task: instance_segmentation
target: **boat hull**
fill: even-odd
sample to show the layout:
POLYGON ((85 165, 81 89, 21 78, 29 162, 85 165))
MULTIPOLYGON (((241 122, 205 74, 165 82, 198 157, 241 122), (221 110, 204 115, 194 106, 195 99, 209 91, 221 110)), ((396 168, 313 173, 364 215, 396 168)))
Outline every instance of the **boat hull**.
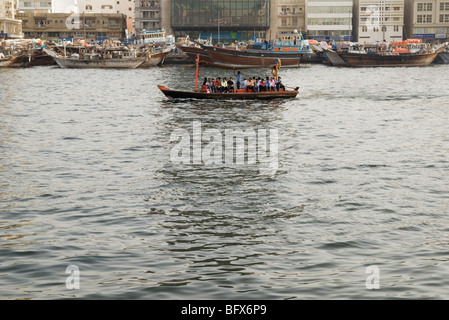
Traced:
POLYGON ((421 67, 430 65, 435 60, 439 53, 439 52, 420 54, 413 54, 405 53, 407 54, 390 55, 370 54, 348 53, 346 52, 338 53, 327 51, 326 54, 333 66, 363 67, 421 67))
POLYGON ((434 63, 443 64, 449 64, 449 52, 445 51, 442 51, 435 60, 434 63))
POLYGON ((211 93, 190 91, 174 90, 159 85, 158 87, 167 98, 172 99, 201 99, 224 100, 266 100, 295 98, 299 92, 297 90, 277 91, 272 91, 256 93, 252 92, 224 93, 211 93))
POLYGON ((5 59, 0 59, 0 67, 5 67, 9 66, 10 62, 11 64, 11 59, 7 59, 9 58, 5 59))
POLYGON ((84 60, 80 59, 64 58, 53 56, 54 59, 58 65, 62 68, 112 68, 129 69, 133 69, 137 68, 141 65, 146 62, 146 57, 135 58, 113 59, 84 60))
POLYGON ((209 57, 208 53, 201 48, 191 46, 187 46, 178 44, 176 44, 176 47, 187 55, 192 61, 196 61, 198 54, 200 59, 200 64, 205 65, 213 64, 215 62, 209 57))
POLYGON ((170 52, 168 51, 166 52, 162 52, 154 54, 151 55, 144 63, 139 66, 139 68, 149 68, 157 66, 163 64, 164 61, 166 57, 170 52))
POLYGON ((278 59, 280 59, 282 67, 297 67, 300 65, 301 53, 297 52, 279 52, 264 50, 240 50, 223 48, 212 46, 211 47, 203 46, 204 50, 207 52, 214 63, 214 66, 229 69, 260 68, 270 67, 277 64, 278 59))

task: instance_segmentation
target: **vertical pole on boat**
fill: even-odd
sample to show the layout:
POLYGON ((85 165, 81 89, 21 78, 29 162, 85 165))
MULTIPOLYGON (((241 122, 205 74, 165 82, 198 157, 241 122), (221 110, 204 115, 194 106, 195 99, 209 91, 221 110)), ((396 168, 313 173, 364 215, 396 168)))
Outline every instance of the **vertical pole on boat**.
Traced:
POLYGON ((195 93, 197 90, 198 83, 199 71, 199 54, 197 54, 196 63, 196 71, 195 86, 195 93))

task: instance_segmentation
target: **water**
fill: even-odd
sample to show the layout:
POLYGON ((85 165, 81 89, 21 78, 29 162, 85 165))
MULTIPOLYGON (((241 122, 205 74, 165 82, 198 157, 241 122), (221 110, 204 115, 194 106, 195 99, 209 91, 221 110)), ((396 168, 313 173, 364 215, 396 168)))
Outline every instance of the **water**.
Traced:
MULTIPOLYGON (((158 90, 156 83, 190 90, 195 70, 189 66, 169 66, 147 70, 67 70, 51 67, 0 71, 0 298, 5 299, 441 299, 449 299, 449 187, 449 109, 448 66, 442 65, 423 68, 348 69, 305 64, 300 69, 282 69, 282 76, 286 85, 299 86, 301 93, 296 100, 264 102, 227 101, 223 102, 197 101, 168 102, 158 90), (173 163, 169 155, 176 142, 170 142, 170 136, 177 128, 192 132, 194 121, 205 129, 278 129, 277 171, 272 174, 262 174, 257 166, 221 166, 173 163), (80 268, 79 289, 69 290, 66 281, 71 274, 65 272, 68 265, 80 268), (377 282, 380 289, 368 289, 377 282)), ((201 77, 232 76, 228 70, 201 69, 201 77)), ((266 70, 244 70, 244 76, 265 75, 266 70)))

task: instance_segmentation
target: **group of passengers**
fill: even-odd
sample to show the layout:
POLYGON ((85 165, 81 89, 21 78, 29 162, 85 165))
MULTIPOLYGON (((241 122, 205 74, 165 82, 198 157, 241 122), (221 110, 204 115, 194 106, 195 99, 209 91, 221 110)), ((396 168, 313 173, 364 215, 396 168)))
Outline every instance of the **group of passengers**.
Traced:
POLYGON ((236 80, 235 82, 231 76, 228 81, 226 78, 204 78, 203 85, 204 88, 207 88, 207 92, 214 93, 233 93, 237 90, 246 90, 246 92, 253 92, 258 93, 262 91, 276 91, 285 90, 285 87, 282 82, 281 77, 265 77, 265 79, 258 77, 254 77, 247 79, 242 77, 239 70, 236 76, 236 80))

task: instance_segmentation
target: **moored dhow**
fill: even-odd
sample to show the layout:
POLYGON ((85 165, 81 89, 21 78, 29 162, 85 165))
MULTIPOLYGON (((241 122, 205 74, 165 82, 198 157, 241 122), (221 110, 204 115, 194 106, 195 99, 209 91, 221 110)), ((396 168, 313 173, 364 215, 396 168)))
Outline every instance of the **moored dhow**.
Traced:
POLYGON ((264 41, 254 38, 254 42, 243 47, 225 48, 216 46, 202 45, 202 49, 208 53, 209 57, 213 60, 214 66, 231 69, 260 68, 273 66, 279 59, 284 67, 296 67, 300 66, 301 56, 314 53, 307 40, 304 40, 301 33, 295 33, 289 34, 284 34, 273 41, 264 41))
POLYGON ((91 51, 81 51, 80 54, 73 54, 69 57, 56 54, 53 50, 43 49, 47 54, 52 56, 58 65, 62 68, 115 68, 134 69, 145 63, 147 60, 147 55, 137 57, 136 53, 123 48, 109 48, 99 52, 91 51))
POLYGON ((400 42, 369 44, 349 44, 346 49, 338 48, 337 50, 325 49, 326 56, 331 65, 335 66, 350 67, 421 67, 430 65, 444 49, 444 47, 432 47, 428 44, 422 43, 420 39, 410 39, 400 42))

